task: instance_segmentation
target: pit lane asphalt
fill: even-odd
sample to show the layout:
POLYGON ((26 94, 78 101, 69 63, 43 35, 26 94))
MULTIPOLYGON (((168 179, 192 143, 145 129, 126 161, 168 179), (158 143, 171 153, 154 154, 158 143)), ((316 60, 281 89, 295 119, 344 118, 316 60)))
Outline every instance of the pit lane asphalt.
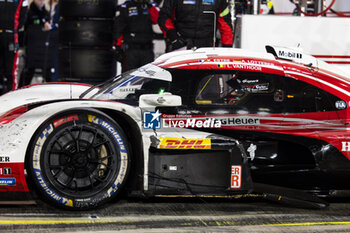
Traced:
POLYGON ((333 202, 326 209, 315 210, 296 208, 277 204, 254 198, 247 198, 236 200, 229 200, 197 199, 192 198, 182 199, 158 198, 146 201, 137 199, 120 200, 93 211, 68 211, 55 208, 41 202, 36 205, 0 205, 0 232, 110 232, 152 232, 156 233, 171 232, 297 232, 350 232, 350 201, 344 202, 333 202))

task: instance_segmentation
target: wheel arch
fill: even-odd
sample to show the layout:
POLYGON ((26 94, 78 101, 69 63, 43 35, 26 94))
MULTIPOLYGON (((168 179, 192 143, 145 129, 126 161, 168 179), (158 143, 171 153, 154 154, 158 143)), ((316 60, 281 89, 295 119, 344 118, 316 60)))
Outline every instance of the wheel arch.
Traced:
POLYGON ((110 117, 118 123, 122 128, 127 138, 129 144, 129 148, 131 156, 131 165, 128 177, 125 185, 124 190, 128 192, 135 191, 139 191, 143 190, 143 184, 144 162, 144 155, 142 139, 142 135, 139 127, 135 121, 129 116, 125 113, 118 111, 110 109, 102 108, 95 108, 104 113, 110 117))
MULTIPOLYGON (((134 190, 138 190, 142 189, 143 175, 144 165, 142 140, 142 136, 139 128, 136 122, 129 116, 127 114, 120 111, 101 107, 77 107, 65 109, 54 114, 49 117, 41 122, 40 126, 34 131, 30 137, 30 140, 27 146, 24 161, 24 168, 28 171, 30 164, 30 151, 33 145, 35 139, 40 130, 41 126, 45 124, 57 116, 66 112, 75 111, 73 110, 97 111, 103 113, 119 124, 127 138, 128 143, 128 147, 131 159, 130 160, 130 167, 128 173, 127 179, 124 186, 123 191, 120 193, 122 194, 126 193, 124 191, 130 192, 134 190)), ((30 191, 33 196, 37 198, 38 194, 34 184, 32 178, 27 171, 25 178, 30 191)))

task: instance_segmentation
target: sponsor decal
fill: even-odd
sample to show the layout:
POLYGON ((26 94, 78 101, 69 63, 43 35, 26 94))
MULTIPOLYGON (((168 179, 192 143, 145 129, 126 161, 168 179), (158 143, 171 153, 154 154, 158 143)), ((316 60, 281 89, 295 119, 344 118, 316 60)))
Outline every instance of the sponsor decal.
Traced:
POLYGON ((188 4, 195 5, 196 1, 194 0, 183 0, 183 4, 188 4))
POLYGON ((211 139, 192 139, 176 138, 164 137, 160 137, 160 143, 159 148, 162 149, 211 149, 211 139))
POLYGON ((233 117, 231 118, 221 118, 220 120, 222 125, 226 126, 229 125, 259 125, 260 123, 260 119, 258 118, 240 117, 233 117))
POLYGON ((242 173, 242 169, 241 165, 232 165, 231 170, 231 189, 237 189, 241 188, 241 181, 242 173))
POLYGON ((129 16, 133 16, 136 15, 134 16, 138 15, 138 12, 137 7, 131 7, 128 9, 129 15, 129 16))
POLYGON ((253 161, 255 157, 255 151, 257 150, 257 146, 252 143, 251 143, 247 150, 248 154, 249 152, 249 156, 251 160, 252 161, 253 161))
POLYGON ((220 128, 222 124, 221 121, 218 120, 213 118, 203 119, 202 119, 189 118, 184 120, 168 119, 163 119, 163 127, 166 128, 212 128, 220 128))
POLYGON ((10 157, 8 156, 0 156, 0 162, 10 162, 10 157))
POLYGON ((240 82, 245 83, 249 83, 249 84, 253 83, 257 83, 260 81, 258 79, 254 80, 245 79, 240 82))
POLYGON ((10 168, 0 168, 0 175, 11 175, 12 173, 12 169, 10 168))
POLYGON ((111 133, 118 145, 121 153, 126 153, 126 148, 124 143, 120 135, 114 127, 112 126, 107 122, 97 117, 92 115, 88 115, 88 121, 102 126, 104 128, 111 133))
POLYGON ((0 186, 12 186, 16 185, 16 179, 14 178, 0 178, 0 186))
POLYGON ((196 117, 195 115, 169 115, 165 114, 163 115, 157 111, 158 112, 144 112, 144 118, 143 127, 146 129, 158 129, 162 127, 165 128, 221 128, 222 126, 253 125, 260 125, 260 118, 250 117, 245 116, 229 117, 220 117, 218 114, 218 117, 208 117, 200 116, 196 117))
POLYGON ((279 50, 278 53, 278 57, 282 58, 291 59, 302 59, 302 55, 303 54, 299 53, 288 51, 279 50))
POLYGON ((340 149, 344 152, 346 152, 350 151, 350 142, 342 142, 342 149, 340 149))
POLYGON ((143 125, 144 129, 160 129, 161 127, 161 112, 160 114, 158 109, 156 112, 144 112, 143 115, 143 125))
POLYGON ((118 90, 121 92, 133 93, 137 90, 141 88, 130 87, 126 87, 124 88, 119 88, 118 90))
POLYGON ((205 5, 213 5, 214 4, 214 0, 202 0, 202 4, 205 5))
POLYGON ((347 107, 347 105, 345 101, 339 100, 341 101, 336 101, 335 103, 335 107, 340 110, 346 109, 347 107))
POLYGON ((54 121, 53 120, 53 124, 55 128, 65 123, 72 121, 79 120, 79 118, 77 114, 72 114, 74 115, 65 116, 61 118, 54 121))

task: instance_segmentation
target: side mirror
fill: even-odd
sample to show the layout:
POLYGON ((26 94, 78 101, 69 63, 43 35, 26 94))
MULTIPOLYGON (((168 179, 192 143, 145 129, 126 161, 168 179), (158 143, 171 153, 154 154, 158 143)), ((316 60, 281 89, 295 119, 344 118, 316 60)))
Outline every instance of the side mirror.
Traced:
POLYGON ((182 104, 182 100, 180 96, 169 94, 171 93, 166 93, 162 94, 144 94, 140 96, 139 101, 139 107, 143 108, 148 107, 156 107, 165 106, 163 107, 181 106, 182 104))

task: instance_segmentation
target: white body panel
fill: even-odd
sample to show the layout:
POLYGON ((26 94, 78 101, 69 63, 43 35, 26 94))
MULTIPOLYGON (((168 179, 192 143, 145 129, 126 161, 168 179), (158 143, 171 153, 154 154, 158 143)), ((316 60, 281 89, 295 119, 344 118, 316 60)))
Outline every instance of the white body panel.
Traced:
POLYGON ((136 122, 141 126, 141 112, 139 108, 119 103, 98 101, 66 101, 49 104, 38 107, 22 115, 10 123, 0 126, 0 155, 10 157, 10 162, 24 162, 26 151, 31 139, 33 135, 43 122, 57 113, 74 108, 104 108, 111 109, 125 113, 131 117, 136 122))
MULTIPOLYGON (((0 97, 0 115, 10 110, 19 106, 35 102, 64 99, 78 99, 79 95, 91 87, 90 85, 78 84, 65 84, 52 84, 34 85, 27 88, 20 89, 6 93, 0 97)), ((97 90, 95 90, 86 97, 92 96, 97 90)))
POLYGON ((165 137, 198 138, 204 138, 211 134, 188 129, 168 128, 157 130, 157 134, 152 130, 144 130, 142 124, 142 114, 140 108, 120 103, 108 101, 78 100, 73 100, 47 104, 36 108, 27 112, 8 124, 0 125, 0 154, 3 156, 9 157, 11 163, 23 163, 25 160, 26 152, 32 138, 37 129, 41 126, 42 123, 54 115, 63 111, 80 108, 99 108, 110 109, 121 112, 126 114, 137 123, 142 134, 142 138, 144 155, 144 190, 148 190, 148 178, 149 148, 151 144, 150 136, 165 137))

